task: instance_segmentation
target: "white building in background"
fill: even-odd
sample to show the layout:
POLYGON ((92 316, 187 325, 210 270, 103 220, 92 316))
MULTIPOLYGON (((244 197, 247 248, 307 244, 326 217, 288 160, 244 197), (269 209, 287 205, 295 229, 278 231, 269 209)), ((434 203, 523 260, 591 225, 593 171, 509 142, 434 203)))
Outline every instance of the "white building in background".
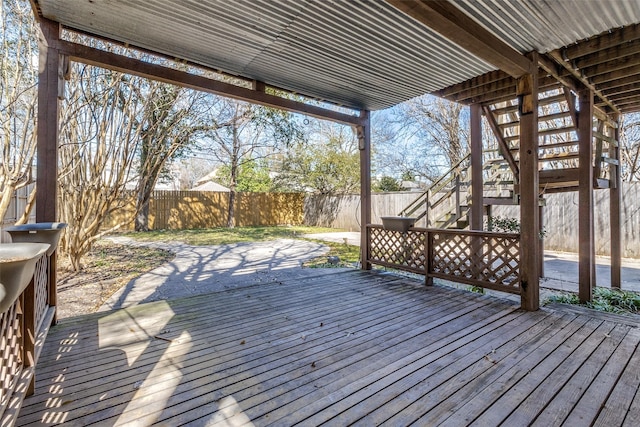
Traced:
POLYGON ((223 192, 230 192, 230 189, 226 187, 212 181, 208 181, 189 189, 192 191, 202 191, 223 192))
POLYGON ((230 192, 230 189, 224 186, 213 181, 217 174, 217 169, 215 169, 203 177, 197 180, 194 187, 189 190, 196 191, 202 191, 225 192, 230 192))

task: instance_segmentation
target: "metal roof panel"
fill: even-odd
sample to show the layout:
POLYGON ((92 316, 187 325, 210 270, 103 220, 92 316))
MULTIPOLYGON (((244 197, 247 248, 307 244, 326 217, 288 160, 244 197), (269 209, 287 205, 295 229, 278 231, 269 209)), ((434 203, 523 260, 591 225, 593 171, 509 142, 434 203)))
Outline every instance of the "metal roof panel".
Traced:
MULTIPOLYGON (((43 16, 59 22, 69 28, 102 36, 218 70, 352 108, 375 110, 385 108, 419 95, 447 87, 493 70, 492 66, 405 15, 383 0, 214 0, 36 0, 43 16)), ((500 38, 522 53, 534 50, 546 52, 597 34, 608 29, 640 21, 640 2, 633 0, 580 1, 576 0, 456 0, 452 2, 500 38)))

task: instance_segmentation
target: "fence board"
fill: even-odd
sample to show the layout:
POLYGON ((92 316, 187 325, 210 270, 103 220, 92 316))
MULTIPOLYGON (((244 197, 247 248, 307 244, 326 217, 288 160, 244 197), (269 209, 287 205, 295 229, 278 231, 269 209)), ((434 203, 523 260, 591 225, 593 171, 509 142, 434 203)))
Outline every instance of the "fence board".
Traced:
MULTIPOLYGON (((179 191, 163 190, 154 192, 150 201, 149 216, 149 226, 151 230, 170 229, 190 229, 224 227, 227 223, 227 217, 229 192, 189 191, 179 191)), ((235 211, 235 222, 237 226, 265 226, 287 224, 301 224, 303 220, 304 193, 237 193, 235 211)), ((133 199, 127 206, 114 212, 106 222, 104 228, 109 228, 118 223, 123 223, 123 230, 133 230, 135 209, 133 199)))

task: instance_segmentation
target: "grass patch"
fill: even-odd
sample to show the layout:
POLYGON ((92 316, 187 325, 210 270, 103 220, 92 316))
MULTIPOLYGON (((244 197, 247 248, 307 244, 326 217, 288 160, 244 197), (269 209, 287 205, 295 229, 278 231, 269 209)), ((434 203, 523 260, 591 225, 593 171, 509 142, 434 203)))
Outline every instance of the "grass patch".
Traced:
POLYGON ((163 230, 144 232, 136 232, 126 233, 123 235, 142 241, 180 241, 190 245, 196 246, 230 244, 236 243, 262 241, 272 240, 282 238, 299 238, 304 234, 331 232, 341 231, 336 229, 304 226, 275 226, 271 227, 249 227, 221 228, 183 230, 163 230))
POLYGON ((316 258, 304 263, 304 267, 318 268, 353 267, 359 262, 359 246, 306 238, 301 237, 306 234, 338 232, 343 230, 329 228, 302 226, 273 226, 271 227, 248 227, 222 228, 183 230, 166 230, 126 233, 125 236, 144 241, 181 241, 187 244, 196 246, 229 244, 246 242, 265 241, 283 238, 301 239, 318 243, 327 246, 330 250, 327 255, 316 258))
POLYGON ((359 261, 360 252, 358 246, 341 243, 309 239, 304 239, 328 246, 330 250, 328 254, 324 256, 316 258, 304 263, 304 267, 315 268, 327 268, 350 267, 355 267, 359 261))
POLYGON ((637 314, 640 310, 640 294, 634 292, 611 289, 607 288, 597 287, 594 291, 593 300, 585 304, 581 304, 576 294, 561 294, 548 297, 545 302, 555 302, 575 305, 579 305, 604 312, 619 313, 630 313, 637 314))

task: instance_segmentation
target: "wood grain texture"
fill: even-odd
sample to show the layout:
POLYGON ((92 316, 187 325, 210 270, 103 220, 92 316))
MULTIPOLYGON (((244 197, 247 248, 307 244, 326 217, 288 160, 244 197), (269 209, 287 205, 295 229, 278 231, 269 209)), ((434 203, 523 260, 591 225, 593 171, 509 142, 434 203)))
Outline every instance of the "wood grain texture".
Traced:
POLYGON ((59 424, 78 425, 246 425, 319 425, 402 425, 414 422, 418 425, 491 425, 506 421, 520 424, 560 425, 571 420, 586 424, 604 418, 609 426, 637 420, 638 363, 640 334, 634 326, 615 322, 616 316, 600 319, 556 308, 531 313, 522 310, 513 302, 437 285, 425 287, 419 280, 381 273, 353 270, 169 301, 162 301, 69 319, 50 329, 37 369, 35 395, 25 400, 17 425, 59 424))

